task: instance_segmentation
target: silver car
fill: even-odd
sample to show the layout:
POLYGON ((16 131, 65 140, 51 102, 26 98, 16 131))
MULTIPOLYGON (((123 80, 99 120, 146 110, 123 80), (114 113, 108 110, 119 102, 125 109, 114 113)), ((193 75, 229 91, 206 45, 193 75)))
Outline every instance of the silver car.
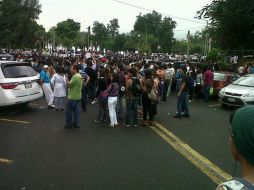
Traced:
POLYGON ((241 107, 250 105, 254 105, 254 74, 249 74, 240 78, 234 82, 230 85, 220 90, 219 95, 219 100, 222 104, 224 107, 225 105, 241 107))

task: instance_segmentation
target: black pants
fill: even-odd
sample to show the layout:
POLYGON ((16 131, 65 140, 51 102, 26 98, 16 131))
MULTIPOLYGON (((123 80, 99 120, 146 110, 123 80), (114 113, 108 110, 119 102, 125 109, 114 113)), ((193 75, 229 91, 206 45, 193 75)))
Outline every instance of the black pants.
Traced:
POLYGON ((149 119, 150 121, 154 121, 154 117, 156 113, 156 105, 152 104, 150 99, 148 97, 147 93, 143 93, 142 95, 142 99, 143 113, 143 120, 146 121, 147 119, 147 115, 149 115, 149 119))

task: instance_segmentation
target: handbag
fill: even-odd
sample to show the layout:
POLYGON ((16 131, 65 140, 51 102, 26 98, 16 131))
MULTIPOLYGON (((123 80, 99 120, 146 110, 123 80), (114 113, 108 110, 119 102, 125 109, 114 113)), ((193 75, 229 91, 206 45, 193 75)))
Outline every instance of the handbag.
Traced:
POLYGON ((152 104, 158 104, 159 102, 159 100, 155 89, 153 87, 152 89, 148 94, 148 98, 151 100, 152 104))
POLYGON ((107 100, 109 96, 109 94, 107 90, 106 90, 102 92, 101 92, 98 98, 103 101, 107 101, 107 100))

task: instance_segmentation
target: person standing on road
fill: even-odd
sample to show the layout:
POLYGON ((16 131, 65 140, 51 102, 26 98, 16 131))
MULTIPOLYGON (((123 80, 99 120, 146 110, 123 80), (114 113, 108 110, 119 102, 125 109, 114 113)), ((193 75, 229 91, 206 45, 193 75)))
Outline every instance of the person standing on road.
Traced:
POLYGON ((130 78, 126 84, 126 92, 125 96, 126 102, 127 111, 126 118, 126 127, 129 127, 132 123, 134 127, 138 127, 138 106, 140 99, 141 94, 142 92, 142 88, 141 83, 137 76, 137 72, 136 68, 132 68, 129 70, 130 78))
POLYGON ((124 117, 124 98, 126 86, 126 78, 124 72, 123 63, 118 63, 116 67, 117 75, 118 73, 119 85, 119 93, 118 97, 117 110, 118 119, 121 123, 123 121, 124 117))
POLYGON ((56 70, 56 74, 54 74, 51 80, 51 84, 53 85, 54 89, 54 102, 56 109, 56 111, 60 110, 63 111, 64 109, 66 98, 66 92, 67 88, 66 83, 66 78, 64 74, 63 75, 63 70, 62 66, 58 66, 56 70))
POLYGON ((82 80, 82 76, 80 75, 78 65, 73 65, 70 71, 72 76, 71 80, 67 82, 68 90, 68 98, 66 114, 66 124, 65 128, 71 128, 72 126, 75 128, 80 128, 80 103, 82 96, 82 85, 83 81, 82 80), (74 116, 74 121, 73 119, 74 116))
POLYGON ((190 85, 190 80, 188 76, 186 74, 187 71, 186 68, 181 68, 179 71, 182 77, 182 80, 181 85, 179 91, 177 95, 178 96, 177 105, 177 114, 172 117, 180 119, 183 117, 189 118, 188 100, 188 96, 190 85))
POLYGON ((40 79, 41 83, 46 99, 48 105, 48 109, 52 109, 56 107, 53 105, 54 97, 54 93, 52 91, 50 83, 50 76, 48 70, 49 72, 49 68, 48 65, 44 65, 43 69, 40 74, 40 79))
POLYGON ((231 127, 231 135, 229 139, 230 147, 233 158, 237 161, 239 161, 242 169, 242 178, 236 178, 229 181, 221 184, 216 190, 229 190, 227 189, 234 190, 254 190, 254 116, 253 118, 254 112, 254 106, 247 106, 249 107, 242 108, 236 111, 236 113, 232 115, 230 119, 231 127))
POLYGON ((158 83, 156 83, 152 76, 152 70, 148 69, 146 70, 145 71, 145 77, 142 86, 143 93, 142 94, 142 98, 143 116, 143 125, 145 125, 145 126, 149 124, 151 125, 154 125, 154 118, 156 114, 156 106, 158 99, 158 83), (149 115, 149 123, 147 121, 147 115, 149 115))
POLYGON ((209 66, 204 74, 204 98, 205 102, 208 102, 209 97, 210 93, 210 89, 213 87, 213 83, 214 75, 210 67, 209 66))
POLYGON ((175 69, 173 68, 171 63, 169 63, 167 67, 166 74, 166 79, 165 84, 166 88, 165 90, 167 94, 167 96, 168 98, 171 92, 172 81, 175 74, 175 69), (168 83, 168 88, 167 86, 168 83))
POLYGON ((110 120, 110 127, 116 127, 118 124, 116 112, 117 100, 118 94, 119 96, 119 92, 118 75, 115 73, 113 73, 111 77, 111 83, 109 87, 107 89, 108 95, 109 93, 108 101, 108 105, 110 120))

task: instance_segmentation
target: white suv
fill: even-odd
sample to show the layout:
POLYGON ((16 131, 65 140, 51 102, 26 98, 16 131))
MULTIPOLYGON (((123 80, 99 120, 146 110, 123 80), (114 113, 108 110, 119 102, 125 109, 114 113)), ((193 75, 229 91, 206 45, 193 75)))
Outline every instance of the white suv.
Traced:
POLYGON ((39 73, 35 72, 31 65, 28 63, 9 61, 0 61, 0 107, 15 105, 20 104, 27 104, 32 101, 39 99, 43 97, 43 92, 41 87, 39 83, 39 73))

